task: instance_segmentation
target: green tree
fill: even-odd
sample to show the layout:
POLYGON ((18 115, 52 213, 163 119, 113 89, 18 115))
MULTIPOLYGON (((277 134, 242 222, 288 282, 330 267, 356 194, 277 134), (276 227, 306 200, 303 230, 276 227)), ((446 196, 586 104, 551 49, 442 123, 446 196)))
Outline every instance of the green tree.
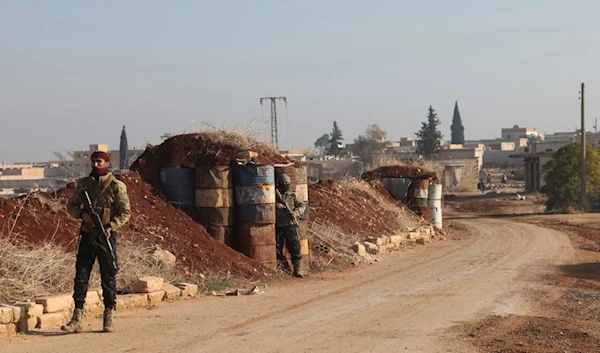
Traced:
POLYGON ((432 155, 436 153, 440 150, 440 142, 442 138, 442 134, 437 128, 440 124, 439 118, 430 104, 429 111, 427 121, 422 123, 422 128, 416 133, 417 139, 417 153, 421 154, 427 157, 432 155))
POLYGON ((451 127, 451 144, 464 144, 464 128, 461 117, 459 111, 457 102, 456 100, 453 117, 453 121, 451 127))
POLYGON ((314 146, 317 149, 322 153, 324 153, 330 145, 330 138, 329 134, 325 133, 319 138, 315 141, 314 146))
MULTIPOLYGON (((580 191, 581 187, 580 178, 580 161, 581 143, 573 143, 558 150, 550 161, 543 166, 542 171, 544 175, 545 185, 541 188, 541 192, 547 195, 546 205, 547 209, 564 209, 571 207, 579 208, 580 204, 580 191)), ((597 149, 587 143, 586 148, 586 197, 589 204, 597 203, 600 199, 600 154, 597 149)))
POLYGON ((342 132, 338 125, 336 121, 334 121, 332 131, 330 135, 330 146, 328 154, 333 155, 339 155, 341 152, 342 148, 339 146, 343 140, 342 132))
POLYGON ((125 126, 123 126, 120 138, 119 159, 119 169, 122 170, 126 169, 129 167, 128 160, 128 146, 127 137, 126 133, 125 126))

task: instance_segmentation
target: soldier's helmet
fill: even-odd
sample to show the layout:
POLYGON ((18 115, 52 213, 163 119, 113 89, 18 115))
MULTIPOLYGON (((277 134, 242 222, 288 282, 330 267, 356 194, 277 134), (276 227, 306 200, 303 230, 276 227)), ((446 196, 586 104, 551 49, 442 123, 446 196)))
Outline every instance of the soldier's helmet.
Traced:
POLYGON ((289 176, 286 174, 285 173, 277 175, 277 180, 276 180, 278 185, 289 185, 291 181, 289 176))

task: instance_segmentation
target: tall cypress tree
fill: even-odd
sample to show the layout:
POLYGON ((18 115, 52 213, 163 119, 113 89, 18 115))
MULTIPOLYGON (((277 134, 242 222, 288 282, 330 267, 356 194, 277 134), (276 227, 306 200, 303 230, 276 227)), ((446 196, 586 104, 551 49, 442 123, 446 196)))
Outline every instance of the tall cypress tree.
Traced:
POLYGON ((464 144, 464 129, 458 107, 456 100, 453 117, 453 121, 451 127, 451 144, 464 144))
POLYGON ((440 142, 442 138, 442 134, 436 127, 441 124, 434 110, 430 104, 429 111, 427 121, 422 123, 422 127, 419 132, 416 133, 417 139, 417 152, 425 156, 430 156, 434 154, 440 150, 440 142))
POLYGON ((119 168, 120 170, 127 169, 129 166, 127 162, 128 160, 128 146, 127 137, 126 133, 125 126, 123 126, 120 138, 119 160, 119 168))
POLYGON ((330 148, 328 154, 333 155, 338 155, 341 151, 337 144, 343 140, 342 132, 338 125, 336 121, 334 121, 332 131, 330 135, 330 148))

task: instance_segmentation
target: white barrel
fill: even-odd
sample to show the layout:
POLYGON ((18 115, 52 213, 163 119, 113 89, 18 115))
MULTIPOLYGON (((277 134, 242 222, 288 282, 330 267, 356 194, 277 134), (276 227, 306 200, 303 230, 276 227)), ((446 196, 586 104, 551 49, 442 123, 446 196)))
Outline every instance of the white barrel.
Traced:
POLYGON ((428 187, 428 195, 427 204, 430 211, 430 222, 438 229, 442 229, 442 206, 441 202, 442 196, 442 184, 430 184, 428 187))

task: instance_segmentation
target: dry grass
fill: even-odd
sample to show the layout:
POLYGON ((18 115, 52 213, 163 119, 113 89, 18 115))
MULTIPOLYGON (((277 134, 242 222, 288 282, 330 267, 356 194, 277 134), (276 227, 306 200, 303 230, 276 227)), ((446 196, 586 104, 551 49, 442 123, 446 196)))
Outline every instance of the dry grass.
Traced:
POLYGON ((319 248, 335 250, 333 252, 313 251, 312 254, 310 268, 321 271, 327 270, 338 269, 351 265, 354 255, 350 247, 357 241, 363 240, 356 235, 347 234, 340 228, 330 223, 321 223, 312 221, 310 226, 306 235, 308 239, 312 249, 319 248))
POLYGON ((199 135, 202 139, 213 142, 219 145, 232 145, 237 147, 241 150, 251 150, 261 153, 266 153, 270 154, 278 152, 277 148, 271 143, 270 136, 270 121, 255 120, 248 126, 236 125, 229 127, 216 127, 206 123, 202 123, 202 125, 198 130, 193 132, 199 135))
POLYGON ((400 229, 406 227, 416 227, 420 225, 419 221, 412 212, 405 208, 397 207, 402 202, 398 201, 393 203, 386 197, 368 183, 364 181, 350 180, 345 180, 341 182, 341 187, 351 192, 354 191, 358 191, 364 194, 368 195, 369 201, 374 210, 393 215, 397 220, 397 225, 390 225, 400 229))
MULTIPOLYGON (((33 245, 20 242, 16 245, 14 241, 17 234, 11 233, 9 224, 9 229, 4 229, 0 235, 0 302, 6 302, 30 299, 37 297, 71 292, 75 273, 75 254, 66 252, 64 247, 53 244, 50 240, 40 245, 33 245)), ((166 282, 177 283, 182 281, 183 277, 178 274, 174 268, 169 268, 153 258, 149 254, 150 249, 130 244, 119 244, 117 249, 120 271, 116 278, 119 291, 127 292, 139 277, 150 275, 164 277, 166 282)), ((100 287, 98 265, 95 264, 90 280, 90 288, 100 287)))

